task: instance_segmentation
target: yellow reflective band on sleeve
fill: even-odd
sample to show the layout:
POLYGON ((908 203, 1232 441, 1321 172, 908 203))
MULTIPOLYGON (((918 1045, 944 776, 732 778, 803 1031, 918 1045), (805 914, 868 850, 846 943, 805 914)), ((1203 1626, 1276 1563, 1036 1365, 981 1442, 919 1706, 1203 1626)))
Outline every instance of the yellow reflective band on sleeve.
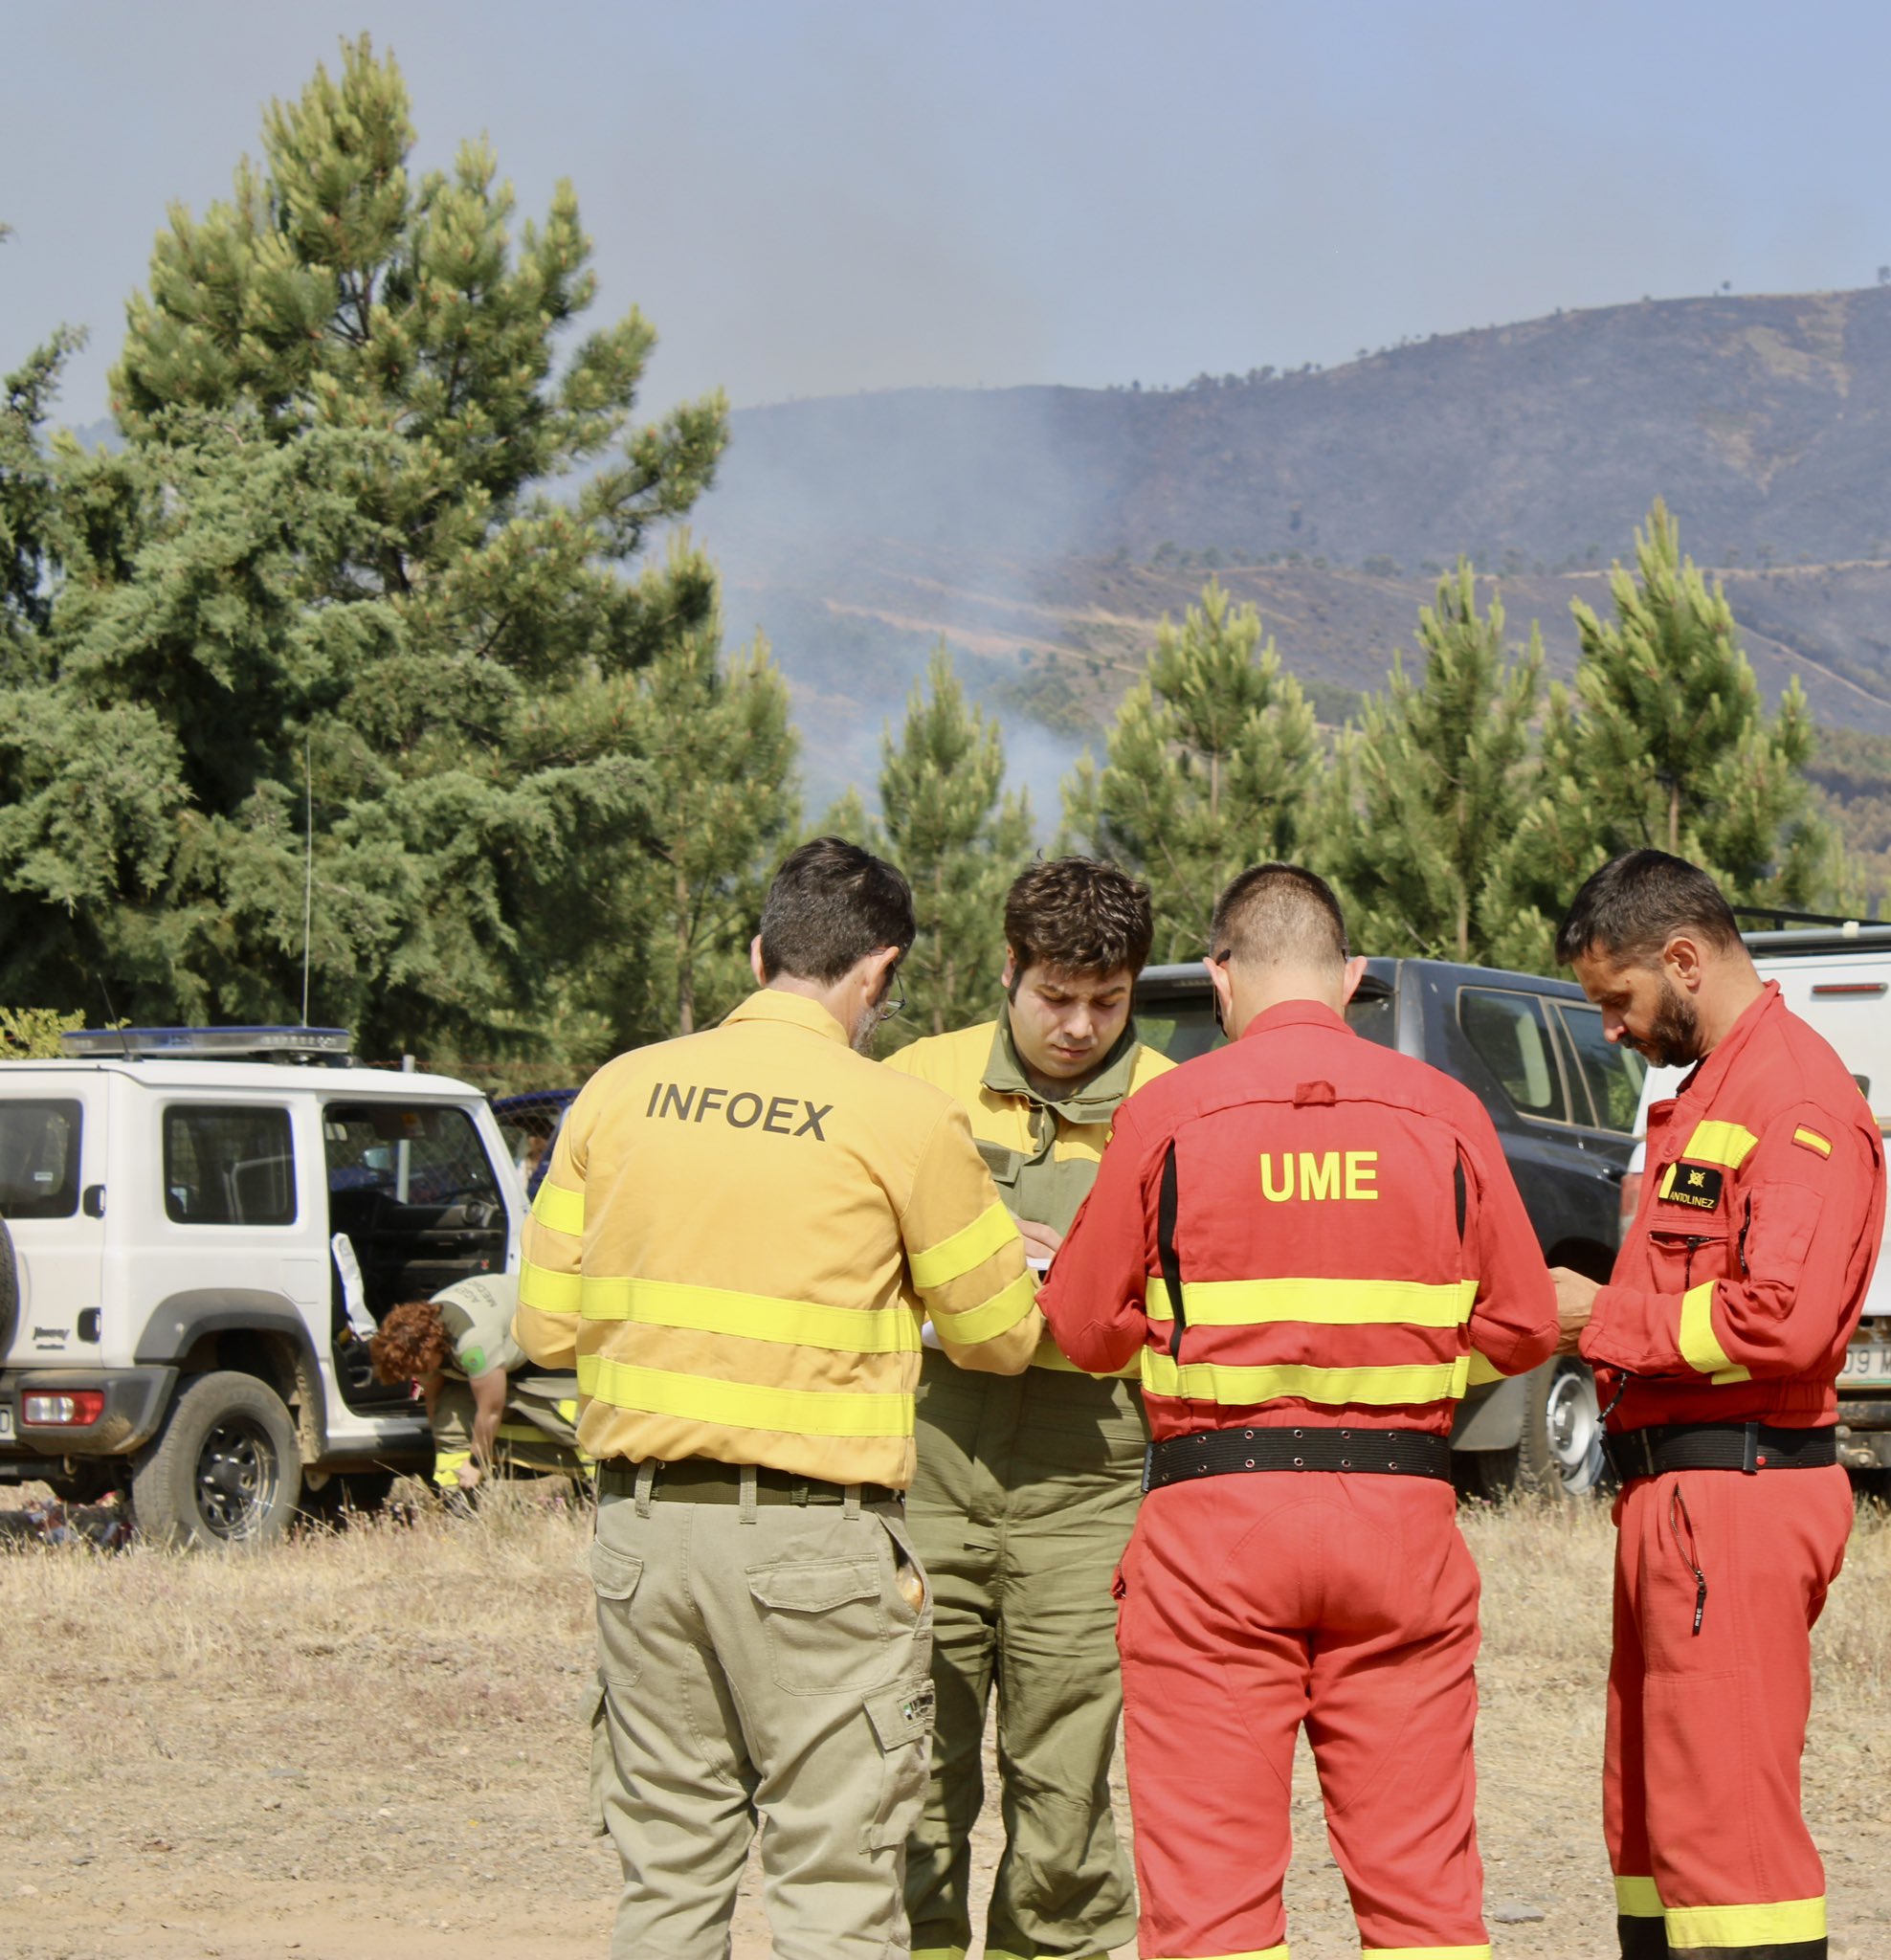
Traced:
POLYGON ((1681 1155, 1695 1162, 1738 1169, 1758 1143, 1756 1135, 1738 1124, 1710 1120, 1697 1124, 1681 1155))
POLYGON ((585 1198, 583 1192, 556 1186, 547 1179, 541 1184, 531 1208, 533 1217, 547 1229, 574 1236, 582 1236, 585 1221, 585 1198))
POLYGON ((597 1355, 578 1356, 580 1391, 593 1400, 614 1408, 725 1427, 765 1430, 808 1437, 911 1437, 914 1424, 914 1398, 911 1394, 771 1389, 745 1383, 636 1367, 597 1355))
MULTIPOLYGON (((1478 1291, 1476 1281, 1433 1284, 1406 1281, 1284 1278, 1259 1281, 1183 1281, 1184 1308, 1188 1323, 1202 1325, 1239 1325, 1295 1322, 1332 1325, 1397 1325, 1437 1327, 1460 1326, 1467 1321, 1478 1291)), ((1146 1278, 1146 1313, 1151 1322, 1173 1319, 1167 1282, 1158 1275, 1146 1278)))
POLYGON ((840 1351, 877 1354, 918 1350, 921 1345, 918 1320, 911 1306, 900 1302, 883 1308, 856 1308, 799 1302, 677 1282, 634 1279, 585 1278, 581 1286, 581 1312, 586 1321, 625 1322, 840 1351))
POLYGON ((1449 1363, 1386 1367, 1328 1368, 1299 1364, 1249 1367, 1211 1363, 1177 1364, 1171 1357, 1146 1348, 1142 1353, 1142 1381, 1146 1392, 1242 1407, 1289 1396, 1330 1405, 1415 1406, 1461 1397, 1468 1378, 1469 1355, 1449 1363))
POLYGON ((518 1303, 521 1307, 531 1307, 545 1314, 574 1317, 580 1312, 583 1282, 580 1274, 559 1273, 527 1261, 521 1263, 518 1303))
POLYGON ((1662 1916, 1664 1910, 1656 1882, 1651 1877, 1615 1876, 1614 1883, 1617 1911, 1621 1917, 1657 1918, 1662 1916))
POLYGON ((1669 1165, 1663 1172, 1657 1186, 1657 1196, 1664 1200, 1670 1196, 1675 1177, 1679 1167, 1678 1163, 1669 1165))
POLYGON ((1509 1378, 1495 1363, 1479 1352, 1473 1350, 1469 1356, 1467 1386, 1481 1386, 1509 1378))
POLYGON ((975 1269, 1018 1236, 1014 1223, 1001 1202, 995 1202, 972 1223, 938 1244, 909 1256, 913 1284, 922 1291, 933 1291, 975 1269))
POLYGON ((1816 1898, 1770 1904, 1667 1908, 1664 1917, 1667 1943, 1673 1950, 1784 1945, 1823 1940, 1827 1933, 1826 1898, 1816 1898))
POLYGON ((1711 1310, 1715 1282, 1708 1281, 1688 1289, 1681 1299, 1678 1344, 1683 1361, 1694 1370, 1722 1385, 1750 1380, 1750 1370, 1733 1365, 1713 1331, 1711 1310))
POLYGON ((1829 1159, 1833 1147, 1830 1141, 1815 1131, 1801 1126, 1794 1129, 1791 1142, 1829 1159))
POLYGON ((1430 1947, 1414 1947, 1391 1949, 1362 1948, 1362 1960, 1491 1960, 1492 1949, 1488 1944, 1430 1947))
POLYGON ((1035 1277, 1029 1269, 990 1300, 965 1312, 933 1315, 933 1325, 942 1342, 954 1347, 973 1346, 995 1338, 1017 1325, 1031 1311, 1035 1300, 1035 1277))

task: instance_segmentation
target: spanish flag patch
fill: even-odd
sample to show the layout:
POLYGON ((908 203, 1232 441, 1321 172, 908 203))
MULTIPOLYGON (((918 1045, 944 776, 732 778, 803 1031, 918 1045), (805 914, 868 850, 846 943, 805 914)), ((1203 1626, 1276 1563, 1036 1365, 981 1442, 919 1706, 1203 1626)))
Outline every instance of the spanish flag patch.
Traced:
POLYGON ((1827 1138, 1804 1126, 1795 1127, 1792 1138, 1793 1143, 1810 1150, 1824 1158, 1829 1158, 1832 1151, 1832 1144, 1827 1138))

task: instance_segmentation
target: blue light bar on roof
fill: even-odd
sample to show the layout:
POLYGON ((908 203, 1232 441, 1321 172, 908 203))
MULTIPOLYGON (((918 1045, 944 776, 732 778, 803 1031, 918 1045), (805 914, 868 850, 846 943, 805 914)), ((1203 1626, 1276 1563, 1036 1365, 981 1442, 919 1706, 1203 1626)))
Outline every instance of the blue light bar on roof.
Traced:
POLYGON ((83 1058, 264 1059, 343 1061, 352 1047, 347 1030, 278 1026, 250 1027, 89 1029, 63 1034, 59 1038, 66 1055, 83 1058))

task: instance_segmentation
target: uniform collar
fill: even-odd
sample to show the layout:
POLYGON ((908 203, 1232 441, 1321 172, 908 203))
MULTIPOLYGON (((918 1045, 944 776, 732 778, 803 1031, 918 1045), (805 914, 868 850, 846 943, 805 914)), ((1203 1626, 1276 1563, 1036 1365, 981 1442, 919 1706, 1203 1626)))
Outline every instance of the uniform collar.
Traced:
POLYGON ((1139 1040, 1133 1014, 1097 1071, 1060 1097, 1049 1097, 1033 1084, 1015 1049, 1007 1005, 1001 1008, 994 1026, 992 1043, 982 1080, 983 1085, 997 1094, 1023 1099, 1034 1106, 1048 1109, 1074 1125, 1107 1121, 1130 1092, 1139 1040))
POLYGON ((1764 983, 1762 996, 1745 1009, 1724 1039, 1683 1079, 1677 1097, 1696 1102, 1712 1102, 1743 1052, 1771 1014, 1785 1012, 1778 981, 1769 980, 1764 983))
POLYGON ((1297 1027, 1316 1027, 1349 1033, 1344 1016, 1323 1003, 1310 1000, 1292 1000, 1278 1004, 1257 1016, 1244 1029, 1241 1039, 1245 1040, 1258 1034, 1266 1034, 1297 1027))
POLYGON ((790 1024, 849 1046, 846 1030, 827 1010, 809 997, 771 987, 753 992, 726 1014, 723 1025, 751 1020, 790 1024))

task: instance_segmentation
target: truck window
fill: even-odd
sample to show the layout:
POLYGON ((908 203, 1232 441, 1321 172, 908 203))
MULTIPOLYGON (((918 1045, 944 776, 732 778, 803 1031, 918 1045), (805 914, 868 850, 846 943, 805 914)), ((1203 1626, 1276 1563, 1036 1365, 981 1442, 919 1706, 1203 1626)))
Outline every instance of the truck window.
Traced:
POLYGON ((1643 1057, 1626 1045, 1610 1043, 1604 1034, 1600 1010, 1560 1001, 1555 1008, 1576 1059, 1579 1077, 1591 1102, 1594 1125, 1627 1135, 1634 1133, 1647 1064, 1643 1057))
POLYGON ((71 1217, 78 1208, 81 1106, 78 1100, 55 1099, 0 1101, 0 1216, 19 1220, 71 1217))
POLYGON ((1137 1010, 1135 1023, 1140 1039, 1176 1062, 1191 1059, 1224 1044, 1224 1037, 1214 1024, 1212 1001, 1204 982, 1204 997, 1199 1003, 1184 998, 1166 998, 1150 1010, 1137 1010))
POLYGON ((297 1212, 291 1124, 287 1108, 242 1105, 172 1104, 164 1112, 163 1163, 167 1217, 176 1223, 277 1227, 295 1223, 297 1212))
POLYGON ((1458 1015, 1462 1034, 1521 1113, 1549 1121, 1566 1122, 1570 1119, 1541 998, 1525 993, 1466 988, 1459 990, 1458 1015))
POLYGON ((1350 1030, 1365 1038, 1389 1048, 1396 1046, 1396 1025, 1395 995, 1390 991, 1368 991, 1363 987, 1345 1009, 1345 1017, 1350 1030))

